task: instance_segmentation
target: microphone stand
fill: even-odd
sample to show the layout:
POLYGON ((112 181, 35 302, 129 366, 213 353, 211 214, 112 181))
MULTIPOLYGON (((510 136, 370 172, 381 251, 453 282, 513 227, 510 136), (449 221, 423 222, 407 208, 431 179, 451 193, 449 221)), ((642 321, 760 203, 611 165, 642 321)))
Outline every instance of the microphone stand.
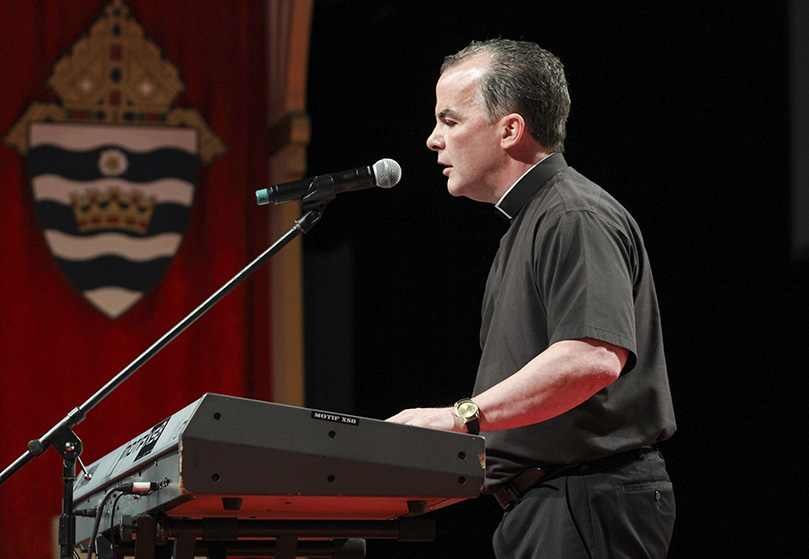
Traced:
POLYGON ((75 516, 73 512, 73 484, 76 478, 76 461, 84 468, 79 457, 83 449, 82 442, 71 429, 86 418, 86 414, 207 311, 246 279, 275 254, 302 233, 307 233, 321 218, 326 206, 335 196, 334 189, 326 185, 321 189, 314 186, 302 200, 302 208, 306 212, 291 229, 159 339, 84 403, 70 411, 67 416, 54 426, 43 436, 28 443, 26 451, 0 474, 0 486, 35 457, 42 455, 50 445, 63 456, 62 482, 63 486, 62 513, 60 517, 59 532, 60 559, 73 559, 72 549, 75 543, 75 516))

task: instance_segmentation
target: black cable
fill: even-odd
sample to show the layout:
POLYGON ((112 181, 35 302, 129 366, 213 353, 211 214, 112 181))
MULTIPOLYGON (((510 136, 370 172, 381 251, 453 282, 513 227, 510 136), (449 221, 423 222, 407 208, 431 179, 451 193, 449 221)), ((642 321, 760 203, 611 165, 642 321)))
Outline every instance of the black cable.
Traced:
POLYGON ((113 502, 111 511, 110 516, 110 545, 112 549, 114 557, 114 551, 115 539, 112 535, 112 532, 114 524, 114 515, 117 508, 118 501, 126 495, 123 493, 118 495, 113 502))
MULTIPOLYGON (((97 506, 95 518, 88 548, 87 559, 91 559, 96 550, 96 537, 97 539, 101 519, 106 503, 113 494, 117 492, 124 494, 147 493, 159 488, 159 484, 155 482, 129 482, 119 484, 109 489, 102 498, 97 506)), ((113 509, 111 516, 115 514, 113 509)))
POLYGON ((108 499, 115 493, 124 490, 119 486, 115 486, 107 491, 97 506, 96 513, 88 547, 87 559, 92 559, 93 555, 96 551, 96 540, 100 523, 104 508, 108 499))

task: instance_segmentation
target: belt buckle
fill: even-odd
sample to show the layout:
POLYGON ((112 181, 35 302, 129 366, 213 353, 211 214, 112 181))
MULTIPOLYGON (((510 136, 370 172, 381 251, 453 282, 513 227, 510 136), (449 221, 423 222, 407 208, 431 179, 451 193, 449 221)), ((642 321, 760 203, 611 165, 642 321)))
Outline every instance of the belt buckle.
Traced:
POLYGON ((502 509, 508 511, 512 506, 520 497, 514 490, 510 482, 508 482, 496 490, 493 494, 495 498, 498 502, 502 509))

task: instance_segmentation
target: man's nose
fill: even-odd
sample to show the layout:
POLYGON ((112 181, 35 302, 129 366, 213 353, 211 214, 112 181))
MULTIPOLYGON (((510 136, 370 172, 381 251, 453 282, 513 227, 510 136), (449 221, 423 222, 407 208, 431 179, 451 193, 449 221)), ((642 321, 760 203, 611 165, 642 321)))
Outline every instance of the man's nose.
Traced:
POLYGON ((429 150, 437 151, 443 148, 443 142, 435 128, 428 137, 426 143, 429 150))

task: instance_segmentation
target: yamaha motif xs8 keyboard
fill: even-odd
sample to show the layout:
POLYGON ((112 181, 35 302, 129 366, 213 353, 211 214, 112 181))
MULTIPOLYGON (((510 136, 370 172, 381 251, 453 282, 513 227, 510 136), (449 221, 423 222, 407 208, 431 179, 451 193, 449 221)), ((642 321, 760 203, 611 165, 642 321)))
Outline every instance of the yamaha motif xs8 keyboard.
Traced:
MULTIPOLYGON (((407 426, 372 419, 213 394, 208 394, 94 463, 87 469, 93 479, 78 478, 74 490, 74 510, 83 511, 104 505, 100 525, 101 532, 120 525, 123 517, 147 514, 183 518, 302 519, 339 519, 384 520, 424 513, 480 494, 484 472, 484 441, 482 437, 407 426), (125 494, 105 501, 105 492, 131 482, 150 482, 152 491, 136 495, 125 494)), ((77 520, 77 543, 86 543, 92 535, 94 518, 80 516, 77 520)))

